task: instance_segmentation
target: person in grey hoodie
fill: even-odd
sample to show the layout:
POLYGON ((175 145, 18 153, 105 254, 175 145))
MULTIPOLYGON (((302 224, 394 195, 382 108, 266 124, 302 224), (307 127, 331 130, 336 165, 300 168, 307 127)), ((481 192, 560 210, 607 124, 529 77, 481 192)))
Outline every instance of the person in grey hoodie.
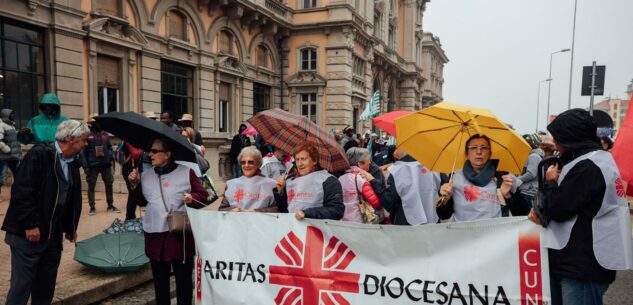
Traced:
POLYGON ((3 185, 7 167, 11 170, 12 174, 15 175, 21 156, 21 147, 17 137, 17 131, 15 127, 13 110, 9 109, 2 109, 0 112, 0 186, 3 185))
POLYGON ((542 142, 538 134, 527 134, 523 136, 530 146, 531 146, 532 150, 529 155, 522 174, 522 175, 516 177, 523 182, 519 187, 519 189, 526 202, 531 205, 532 201, 538 190, 538 182, 537 175, 538 165, 544 157, 544 151, 538 147, 542 142))

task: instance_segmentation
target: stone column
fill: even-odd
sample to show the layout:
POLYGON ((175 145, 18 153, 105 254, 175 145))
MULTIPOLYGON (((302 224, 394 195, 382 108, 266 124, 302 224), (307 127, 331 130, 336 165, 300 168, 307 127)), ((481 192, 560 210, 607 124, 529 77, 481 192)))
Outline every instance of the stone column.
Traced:
POLYGON ((84 99, 84 75, 82 67, 83 66, 84 48, 82 37, 73 33, 62 30, 55 30, 52 34, 54 43, 53 48, 53 56, 52 60, 55 65, 55 70, 52 76, 53 83, 56 84, 54 92, 58 95, 62 105, 61 110, 62 114, 72 119, 83 120, 88 117, 88 105, 89 101, 84 99))
POLYGON ((416 105, 419 101, 416 101, 416 94, 417 84, 415 78, 411 77, 402 80, 400 87, 400 102, 399 107, 401 110, 416 111, 416 105))
POLYGON ((161 74, 160 57, 149 54, 146 51, 141 55, 140 70, 140 111, 153 111, 157 114, 161 112, 161 74))
POLYGON ((344 29, 339 32, 331 33, 328 38, 328 47, 326 48, 327 64, 327 92, 325 120, 325 127, 328 131, 333 128, 337 129, 341 129, 348 125, 352 125, 353 118, 352 99, 352 59, 354 42, 353 37, 354 33, 348 29, 344 29))
POLYGON ((214 108, 215 110, 214 100, 215 102, 214 93, 214 73, 210 69, 200 68, 200 102, 198 120, 198 127, 203 135, 203 137, 207 137, 208 134, 214 131, 215 121, 214 108))

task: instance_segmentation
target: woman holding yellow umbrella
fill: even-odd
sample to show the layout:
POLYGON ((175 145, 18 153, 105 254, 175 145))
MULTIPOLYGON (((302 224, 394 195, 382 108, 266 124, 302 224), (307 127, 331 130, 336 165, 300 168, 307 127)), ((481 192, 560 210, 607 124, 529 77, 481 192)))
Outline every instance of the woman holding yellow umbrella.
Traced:
POLYGON ((520 183, 507 172, 520 174, 531 148, 527 142, 492 113, 484 109, 463 106, 446 102, 442 102, 435 105, 396 120, 396 129, 399 149, 403 150, 432 171, 438 171, 444 173, 453 173, 450 182, 440 187, 440 193, 445 199, 439 203, 438 213, 441 218, 447 218, 453 215, 453 221, 463 221, 499 217, 504 214, 506 204, 514 215, 527 213, 527 204, 519 201, 521 197, 512 195, 520 183))
POLYGON ((516 193, 519 181, 514 175, 496 171, 499 160, 491 159, 491 143, 488 137, 477 134, 470 137, 466 142, 465 151, 467 159, 464 164, 463 169, 455 172, 450 182, 443 184, 440 188, 440 195, 445 196, 445 202, 437 207, 438 216, 442 219, 449 219, 452 215, 452 220, 456 222, 477 220, 500 217, 507 211, 504 207, 510 210, 513 215, 527 215, 529 207, 520 194, 516 193))

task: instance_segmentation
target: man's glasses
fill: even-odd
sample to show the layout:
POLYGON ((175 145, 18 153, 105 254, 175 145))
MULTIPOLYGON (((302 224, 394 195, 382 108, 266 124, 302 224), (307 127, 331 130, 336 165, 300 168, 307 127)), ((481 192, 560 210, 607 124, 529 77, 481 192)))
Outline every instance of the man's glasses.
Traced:
POLYGON ((151 148, 150 153, 155 154, 160 153, 164 153, 165 151, 166 150, 152 149, 151 148))
POLYGON ((254 165, 255 163, 255 161, 253 160, 244 160, 240 161, 240 164, 243 165, 254 165))
POLYGON ((467 148, 469 152, 486 152, 490 151, 490 147, 486 146, 470 146, 467 148))

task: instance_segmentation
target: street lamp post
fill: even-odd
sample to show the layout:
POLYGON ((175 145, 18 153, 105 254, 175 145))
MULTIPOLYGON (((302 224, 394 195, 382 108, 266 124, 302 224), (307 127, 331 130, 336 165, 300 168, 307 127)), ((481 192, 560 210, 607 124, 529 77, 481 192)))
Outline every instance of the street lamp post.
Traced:
POLYGON ((569 85, 568 98, 568 110, 571 109, 571 97, 572 91, 573 69, 574 53, 575 47, 575 36, 576 24, 577 6, 578 0, 575 0, 574 7, 573 21, 572 40, 571 52, 570 69, 569 85))
POLYGON ((554 52, 553 51, 550 55, 549 68, 549 74, 548 79, 551 79, 548 83, 548 90, 547 109, 547 114, 546 123, 549 119, 550 115, 550 105, 551 89, 552 69, 552 63, 553 55, 558 53, 562 53, 570 51, 571 50, 567 48, 554 52))
POLYGON ((541 84, 545 82, 551 82, 552 79, 550 78, 547 79, 539 81, 538 86, 537 100, 536 119, 536 124, 535 133, 538 133, 539 129, 540 107, 540 92, 541 84))

